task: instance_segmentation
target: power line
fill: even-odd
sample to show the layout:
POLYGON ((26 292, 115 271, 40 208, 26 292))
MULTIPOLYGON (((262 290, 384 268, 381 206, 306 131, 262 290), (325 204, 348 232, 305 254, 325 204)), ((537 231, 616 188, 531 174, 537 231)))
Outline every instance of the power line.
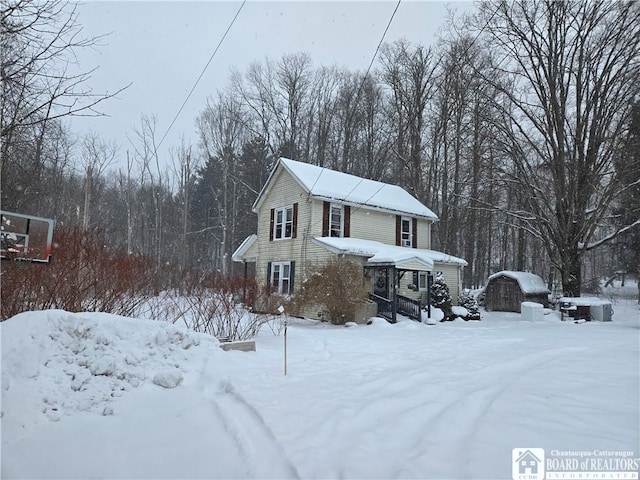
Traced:
MULTIPOLYGON (((398 0, 398 1, 387 24, 385 29, 372 57, 368 67, 364 75, 357 91, 354 104, 357 105, 362 89, 367 78, 374 63, 378 53, 394 18, 396 13, 398 10, 402 0, 398 0)), ((325 167, 322 168, 317 177, 310 190, 311 192, 319 180, 319 179, 325 167)), ((359 185, 364 179, 363 177, 357 185, 353 188, 345 198, 353 192, 359 185)))
POLYGON ((361 86, 356 97, 356 103, 358 98, 360 90, 364 84, 364 82, 370 71, 374 63, 376 57, 389 29, 391 24, 400 5, 402 0, 398 0, 398 1, 379 42, 373 55, 370 63, 364 76, 362 81, 361 86))
POLYGON ((197 87, 199 83, 225 39, 227 35, 237 19, 247 0, 243 0, 235 15, 231 21, 216 47, 195 82, 184 101, 175 115, 169 126, 156 147, 159 148, 174 125, 189 99, 197 87))

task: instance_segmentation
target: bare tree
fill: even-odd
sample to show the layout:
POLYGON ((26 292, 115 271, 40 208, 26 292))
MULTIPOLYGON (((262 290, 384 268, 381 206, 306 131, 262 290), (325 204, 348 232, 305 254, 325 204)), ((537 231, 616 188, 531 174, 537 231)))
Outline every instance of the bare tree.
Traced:
POLYGON ((83 229, 86 230, 90 227, 91 208, 94 183, 105 171, 115 161, 118 149, 115 141, 106 141, 102 139, 94 132, 84 136, 81 142, 80 153, 78 164, 82 167, 85 177, 84 205, 83 212, 83 229))
POLYGON ((309 55, 304 53, 285 54, 277 63, 268 58, 262 63, 253 63, 245 74, 235 73, 232 78, 233 91, 239 96, 256 123, 253 133, 266 141, 273 155, 282 155, 306 160, 298 156, 305 151, 302 147, 303 134, 307 116, 310 107, 309 98, 312 80, 311 61, 309 55))
POLYGON ((390 116, 396 138, 394 151, 395 159, 394 180, 407 188, 418 198, 424 198, 423 171, 425 157, 424 152, 425 118, 427 105, 433 94, 434 88, 434 74, 437 64, 433 60, 433 55, 431 50, 420 45, 414 46, 402 40, 389 45, 384 45, 381 51, 382 74, 380 79, 391 88, 390 109, 390 116))
POLYGON ((594 237, 598 226, 608 215, 612 200, 621 194, 622 182, 616 181, 619 174, 613 162, 620 149, 616 139, 623 135, 631 113, 632 101, 640 91, 640 3, 626 2, 492 0, 482 4, 477 24, 495 58, 495 71, 505 75, 495 76, 482 71, 475 72, 488 84, 500 92, 501 100, 495 104, 504 118, 497 124, 501 132, 498 142, 512 164, 501 173, 522 193, 523 202, 518 209, 511 209, 508 213, 533 235, 542 240, 550 257, 561 274, 564 294, 579 295, 581 286, 581 261, 585 251, 601 243, 594 237), (507 82, 495 80, 507 76, 507 82))
MULTIPOLYGON (((149 222, 145 213, 143 204, 143 213, 139 219, 138 224, 142 241, 143 249, 146 253, 152 252, 156 259, 158 269, 159 268, 164 248, 163 227, 163 203, 162 198, 164 191, 164 173, 161 168, 156 137, 156 130, 157 122, 156 118, 143 115, 140 121, 140 125, 134 129, 136 140, 131 142, 140 173, 140 183, 141 195, 149 192, 151 199, 153 220, 149 222), (153 233, 152 237, 148 236, 147 231, 153 233), (151 242, 151 248, 144 247, 151 242), (149 228, 149 223, 152 223, 152 228, 149 228)), ((146 196, 141 201, 148 204, 146 196)))
POLYGON ((121 90, 111 94, 93 92, 88 85, 93 71, 72 73, 76 49, 96 46, 99 37, 83 38, 77 19, 77 4, 64 0, 6 0, 0 8, 0 22, 1 76, 2 94, 0 98, 0 123, 1 143, 0 156, 3 176, 13 172, 4 165, 10 162, 15 162, 16 146, 30 137, 41 138, 44 131, 58 119, 74 115, 101 115, 96 108, 101 102, 118 94, 121 90))
POLYGON ((192 146, 185 143, 184 138, 179 148, 173 149, 171 153, 173 174, 177 178, 178 184, 178 192, 177 199, 181 206, 181 237, 179 253, 180 253, 180 261, 183 266, 187 265, 190 255, 190 249, 191 243, 189 238, 191 197, 196 174, 196 162, 192 154, 192 146))
POLYGON ((119 169, 118 173, 117 182, 118 190, 125 205, 127 221, 126 230, 126 250, 128 254, 133 254, 133 238, 134 208, 133 203, 135 181, 132 176, 133 165, 133 161, 130 157, 128 150, 127 152, 127 160, 126 173, 119 169))
POLYGON ((243 106, 239 97, 230 91, 219 93, 216 100, 209 99, 207 106, 198 119, 198 128, 201 142, 206 160, 205 169, 214 169, 217 173, 217 179, 206 186, 209 201, 214 203, 216 222, 219 229, 219 235, 215 237, 218 250, 215 255, 215 265, 226 275, 229 271, 235 238, 235 233, 239 220, 237 208, 238 192, 238 178, 235 174, 237 167, 237 162, 244 140, 245 131, 242 118, 243 106))

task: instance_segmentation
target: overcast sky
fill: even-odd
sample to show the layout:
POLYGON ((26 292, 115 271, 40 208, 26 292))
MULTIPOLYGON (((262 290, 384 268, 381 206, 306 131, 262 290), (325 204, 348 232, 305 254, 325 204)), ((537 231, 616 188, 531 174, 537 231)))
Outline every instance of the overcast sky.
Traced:
MULTIPOLYGON (((94 91, 113 91, 132 82, 128 89, 102 105, 101 111, 110 117, 73 119, 72 127, 77 135, 93 130, 106 140, 115 140, 120 146, 120 155, 124 158, 134 126, 140 124, 141 115, 157 116, 157 139, 163 136, 241 5, 241 1, 156 1, 98 2, 90 1, 80 5, 78 20, 85 36, 108 34, 97 49, 79 51, 80 69, 87 70, 97 67, 90 84, 94 91)), ((226 86, 232 69, 245 70, 250 63, 268 58, 276 60, 286 53, 309 52, 314 66, 335 65, 365 71, 396 7, 397 1, 299 1, 247 1, 227 36, 161 147, 160 154, 168 161, 168 149, 179 145, 181 137, 196 145, 195 118, 205 105, 207 97, 226 86)), ((467 1, 447 2, 427 0, 403 0, 384 39, 387 43, 402 38, 425 45, 433 44, 438 31, 445 23, 448 7, 460 12, 472 8, 473 4, 467 1)))

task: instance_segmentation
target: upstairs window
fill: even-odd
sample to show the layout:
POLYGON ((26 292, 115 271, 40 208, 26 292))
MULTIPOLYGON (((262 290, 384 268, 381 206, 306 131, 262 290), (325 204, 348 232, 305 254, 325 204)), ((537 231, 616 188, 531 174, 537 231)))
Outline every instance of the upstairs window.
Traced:
POLYGON ((322 230, 322 237, 350 237, 350 206, 332 202, 324 201, 323 203, 322 230))
POLYGON ((344 209, 342 205, 336 204, 331 204, 330 209, 330 226, 329 237, 344 237, 344 209))
POLYGON ((404 247, 412 247, 413 232, 412 228, 413 224, 412 219, 407 217, 401 217, 401 241, 400 245, 404 247))
POLYGON ((275 209, 274 228, 274 239, 288 239, 292 238, 293 228, 293 206, 284 207, 275 209))

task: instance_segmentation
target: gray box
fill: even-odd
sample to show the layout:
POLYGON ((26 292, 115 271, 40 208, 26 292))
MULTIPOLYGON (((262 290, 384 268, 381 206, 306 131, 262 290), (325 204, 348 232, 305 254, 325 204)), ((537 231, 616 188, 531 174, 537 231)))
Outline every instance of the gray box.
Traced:
POLYGON ((590 313, 591 319, 597 321, 608 322, 612 321, 613 310, 610 302, 603 301, 598 304, 590 306, 590 313))

